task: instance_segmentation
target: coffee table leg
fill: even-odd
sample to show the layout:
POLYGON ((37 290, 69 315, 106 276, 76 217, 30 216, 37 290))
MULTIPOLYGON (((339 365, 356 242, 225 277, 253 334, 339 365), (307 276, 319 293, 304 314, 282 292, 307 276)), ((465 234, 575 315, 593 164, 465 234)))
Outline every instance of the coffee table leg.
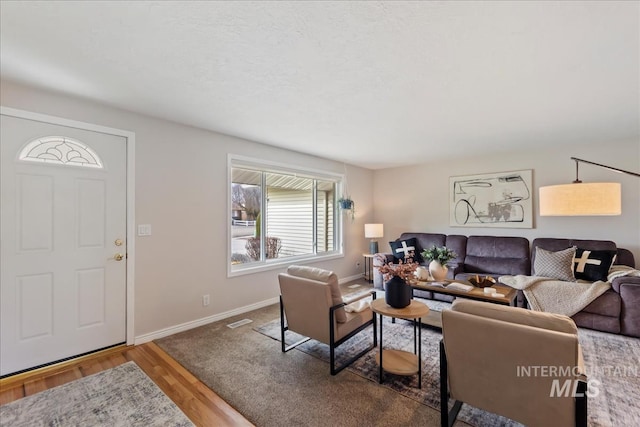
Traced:
POLYGON ((379 338, 379 383, 382 384, 383 380, 383 316, 379 314, 379 327, 380 325, 379 338))

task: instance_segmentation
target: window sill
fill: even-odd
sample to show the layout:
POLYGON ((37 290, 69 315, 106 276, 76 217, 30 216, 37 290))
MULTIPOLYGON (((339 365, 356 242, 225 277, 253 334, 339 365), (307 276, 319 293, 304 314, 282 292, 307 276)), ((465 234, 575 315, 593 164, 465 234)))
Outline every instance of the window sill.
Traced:
POLYGON ((255 265, 234 269, 230 264, 228 267, 227 277, 229 278, 262 272, 276 269, 280 269, 284 266, 288 266, 294 264, 303 264, 324 261, 333 259, 344 258, 344 253, 332 253, 330 254, 324 255, 304 256, 284 258, 280 260, 270 260, 269 262, 257 263, 255 265))

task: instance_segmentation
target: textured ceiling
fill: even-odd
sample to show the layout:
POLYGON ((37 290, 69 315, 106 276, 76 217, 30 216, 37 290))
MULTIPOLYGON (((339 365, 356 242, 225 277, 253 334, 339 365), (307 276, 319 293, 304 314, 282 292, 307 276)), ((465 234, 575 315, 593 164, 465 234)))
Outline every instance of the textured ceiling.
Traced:
POLYGON ((286 148, 375 169, 464 155, 533 147, 639 138, 640 105, 640 3, 633 1, 501 2, 127 2, 2 2, 0 35, 1 77, 92 99, 117 107, 286 148))

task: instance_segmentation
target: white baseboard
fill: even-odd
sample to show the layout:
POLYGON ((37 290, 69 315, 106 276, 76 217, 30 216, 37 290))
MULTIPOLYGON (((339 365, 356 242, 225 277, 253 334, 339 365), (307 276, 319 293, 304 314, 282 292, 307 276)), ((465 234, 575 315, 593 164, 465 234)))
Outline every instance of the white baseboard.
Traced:
MULTIPOLYGON (((267 300, 221 313, 196 320, 173 326, 153 332, 134 337, 134 344, 138 345, 191 329, 221 320, 240 314, 251 311, 274 304, 279 302, 279 298, 275 297, 267 300)), ((340 284, 346 283, 355 280, 361 280, 366 281, 361 273, 355 275, 339 279, 340 284)))
POLYGON ((274 304, 279 302, 279 298, 276 297, 253 304, 228 311, 189 322, 170 327, 160 330, 135 337, 134 342, 135 346, 141 344, 191 329, 211 323, 254 310, 274 304))
POLYGON ((343 284, 354 280, 359 280, 361 279, 366 282, 366 281, 362 273, 339 279, 339 284, 343 284))

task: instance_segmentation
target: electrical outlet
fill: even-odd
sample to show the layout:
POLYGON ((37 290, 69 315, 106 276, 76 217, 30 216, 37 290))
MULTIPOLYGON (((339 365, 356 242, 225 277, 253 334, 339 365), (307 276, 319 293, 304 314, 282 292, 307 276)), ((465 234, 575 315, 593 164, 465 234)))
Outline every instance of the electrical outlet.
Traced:
POLYGON ((208 294, 204 295, 203 294, 202 301, 203 306, 209 306, 210 302, 210 295, 208 294))

